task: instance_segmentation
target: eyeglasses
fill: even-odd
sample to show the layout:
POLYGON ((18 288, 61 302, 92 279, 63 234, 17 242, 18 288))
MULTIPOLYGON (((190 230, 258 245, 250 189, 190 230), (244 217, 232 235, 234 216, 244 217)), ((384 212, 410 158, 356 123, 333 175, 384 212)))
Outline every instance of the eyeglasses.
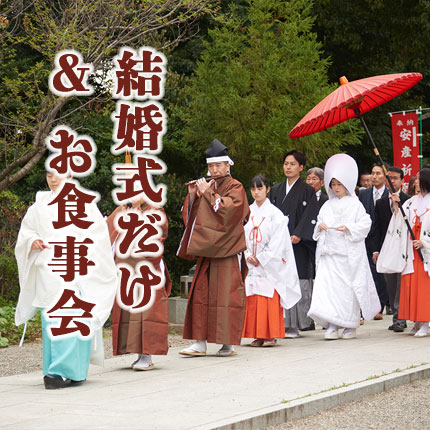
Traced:
POLYGON ((306 182, 316 182, 321 181, 321 179, 317 177, 312 177, 314 178, 308 178, 307 177, 306 182))

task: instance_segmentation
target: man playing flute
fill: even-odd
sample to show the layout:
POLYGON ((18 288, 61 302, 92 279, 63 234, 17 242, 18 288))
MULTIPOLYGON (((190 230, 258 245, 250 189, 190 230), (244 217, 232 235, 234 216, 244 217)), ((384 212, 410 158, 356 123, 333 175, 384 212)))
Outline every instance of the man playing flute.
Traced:
POLYGON ((245 313, 245 289, 244 284, 247 268, 242 252, 246 247, 243 224, 249 215, 249 207, 246 194, 242 184, 230 176, 230 166, 234 164, 228 155, 228 149, 215 138, 206 151, 209 174, 212 179, 209 183, 203 178, 189 185, 188 192, 183 208, 183 217, 186 228, 178 250, 178 256, 187 259, 198 258, 196 270, 190 291, 184 325, 184 338, 197 340, 194 344, 182 350, 180 354, 190 356, 206 356, 206 342, 216 343, 222 345, 216 355, 225 357, 237 354, 233 345, 240 345, 245 313))

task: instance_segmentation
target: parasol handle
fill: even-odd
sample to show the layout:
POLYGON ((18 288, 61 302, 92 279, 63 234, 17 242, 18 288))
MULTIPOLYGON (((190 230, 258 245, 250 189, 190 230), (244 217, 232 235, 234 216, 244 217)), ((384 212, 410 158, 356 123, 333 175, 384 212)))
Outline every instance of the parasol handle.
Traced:
MULTIPOLYGON (((378 158, 392 192, 395 193, 395 190, 390 178, 387 170, 380 154, 378 150, 371 134, 362 116, 359 108, 355 109, 356 114, 360 120, 372 145, 375 154, 378 158)), ((416 239, 403 208, 400 204, 399 208, 408 230, 412 240, 416 240, 416 239)), ((422 262, 424 262, 423 256, 421 251, 418 247, 417 252, 422 262)))

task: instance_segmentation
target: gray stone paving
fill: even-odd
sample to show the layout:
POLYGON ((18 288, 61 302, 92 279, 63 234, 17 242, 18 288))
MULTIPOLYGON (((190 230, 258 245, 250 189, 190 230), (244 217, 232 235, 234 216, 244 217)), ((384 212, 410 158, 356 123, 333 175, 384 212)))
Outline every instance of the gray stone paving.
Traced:
POLYGON ((298 412, 305 409, 304 404, 317 409, 315 405, 336 405, 333 398, 354 400, 354 393, 369 393, 377 384, 380 390, 392 385, 400 377, 411 378, 420 371, 423 378, 430 374, 430 338, 417 339, 405 334, 387 331, 388 319, 368 322, 359 329, 357 340, 323 341, 321 330, 306 333, 298 340, 280 340, 279 346, 272 348, 251 348, 245 345, 250 341, 245 338, 237 356, 220 358, 214 356, 219 346, 209 345, 209 356, 197 358, 186 358, 178 355, 179 348, 172 348, 167 356, 153 358, 156 368, 149 372, 135 372, 129 369, 130 357, 117 357, 106 360, 104 368, 91 366, 88 381, 81 386, 53 392, 44 390, 40 371, 0 378, 0 428, 30 429, 49 428, 76 429, 126 428, 135 429, 178 429, 230 427, 233 422, 236 428, 263 428, 267 426, 254 423, 273 424, 268 418, 285 414, 285 409, 299 404, 289 418, 299 417, 298 412), (258 421, 257 416, 266 417, 258 421))

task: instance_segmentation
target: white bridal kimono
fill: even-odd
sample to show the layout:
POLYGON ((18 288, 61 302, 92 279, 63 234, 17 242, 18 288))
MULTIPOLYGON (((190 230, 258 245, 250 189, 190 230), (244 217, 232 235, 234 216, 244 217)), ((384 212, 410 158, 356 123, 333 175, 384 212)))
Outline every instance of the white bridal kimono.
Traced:
POLYGON ((295 260, 288 228, 288 218, 267 199, 259 208, 255 201, 250 207, 251 211, 249 221, 244 227, 247 245, 245 253, 245 259, 254 254, 261 264, 257 267, 247 262, 249 271, 245 280, 246 296, 257 295, 272 298, 276 289, 280 297, 280 303, 283 308, 288 309, 295 305, 301 299, 301 293, 295 260))
POLYGON ((316 260, 316 273, 312 301, 308 316, 321 325, 327 327, 329 323, 346 328, 357 328, 360 324, 360 307, 365 320, 371 320, 380 310, 380 304, 368 262, 365 246, 365 239, 371 227, 371 220, 360 201, 356 196, 347 195, 340 199, 332 194, 329 199, 321 208, 315 228, 313 238, 317 241, 316 260), (331 229, 323 231, 318 228, 322 221, 331 229), (345 233, 333 229, 343 225, 349 230, 345 233))
MULTIPOLYGON (((91 328, 98 333, 97 339, 101 341, 101 329, 109 316, 113 305, 117 284, 117 274, 112 254, 107 225, 94 202, 86 206, 86 220, 95 222, 87 229, 81 229, 73 225, 58 229, 54 229, 52 222, 58 219, 58 205, 48 205, 59 192, 37 192, 35 203, 28 210, 23 219, 19 233, 15 250, 19 273, 20 293, 15 315, 15 325, 23 324, 33 317, 39 309, 48 309, 55 305, 65 288, 71 289, 76 292, 76 296, 95 305, 92 311, 91 328), (46 264, 52 263, 54 245, 48 245, 48 242, 66 242, 66 236, 74 236, 77 242, 81 242, 87 237, 95 243, 88 245, 87 258, 96 264, 88 267, 88 274, 81 277, 76 273, 74 282, 66 282, 46 264), (32 243, 38 239, 43 241, 49 248, 41 250, 31 250, 32 243)), ((102 360, 103 346, 94 341, 92 354, 98 356, 98 361, 102 360)), ((61 348, 66 348, 59 338, 54 338, 53 349, 57 344, 61 348)), ((44 355, 45 353, 45 341, 47 345, 52 341, 44 337, 44 355)), ((42 321, 47 322, 42 313, 42 321)))

